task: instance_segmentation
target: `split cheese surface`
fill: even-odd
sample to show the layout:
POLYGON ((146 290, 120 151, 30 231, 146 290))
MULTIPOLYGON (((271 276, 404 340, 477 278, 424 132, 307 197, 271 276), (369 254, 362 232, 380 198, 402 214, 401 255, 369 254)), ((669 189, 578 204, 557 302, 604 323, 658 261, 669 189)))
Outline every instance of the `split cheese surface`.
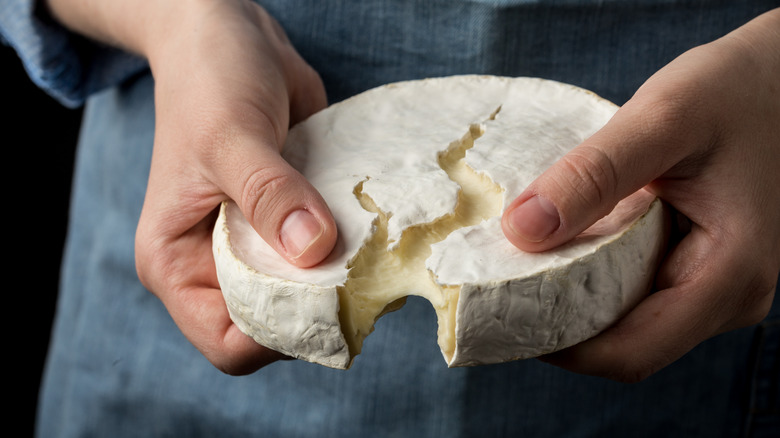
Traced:
POLYGON ((234 203, 223 203, 212 240, 218 277, 231 318, 241 330, 261 344, 292 357, 343 370, 351 366, 379 316, 400 308, 409 294, 429 300, 437 313, 439 346, 448 366, 470 366, 533 357, 556 351, 592 337, 619 319, 648 292, 663 244, 663 216, 661 202, 643 190, 622 201, 611 213, 565 246, 543 253, 526 253, 512 246, 503 235, 499 221, 505 207, 550 165, 605 124, 618 108, 613 104, 575 86, 542 79, 483 76, 455 76, 391 84, 364 92, 315 114, 290 130, 282 155, 318 189, 330 207, 339 228, 338 246, 322 264, 305 270, 291 266, 257 235, 234 203))

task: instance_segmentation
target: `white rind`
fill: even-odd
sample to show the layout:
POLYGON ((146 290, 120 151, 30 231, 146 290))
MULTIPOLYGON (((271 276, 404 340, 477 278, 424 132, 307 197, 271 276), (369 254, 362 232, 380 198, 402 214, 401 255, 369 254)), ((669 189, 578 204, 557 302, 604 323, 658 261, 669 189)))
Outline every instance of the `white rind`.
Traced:
MULTIPOLYGON (((539 356, 571 346, 600 333, 637 304, 648 292, 661 249, 664 223, 661 202, 656 199, 648 211, 626 229, 618 234, 598 238, 597 244, 576 242, 562 249, 558 254, 509 254, 508 259, 516 262, 527 261, 529 266, 547 264, 548 268, 518 278, 499 280, 487 285, 463 280, 456 316, 456 348, 448 365, 452 367, 496 363, 539 356), (528 260, 533 258, 544 259, 548 262, 528 260)), ((468 245, 485 236, 476 231, 462 242, 468 245)), ((459 247, 452 244, 448 249, 454 253, 459 247)))
MULTIPOLYGON (((281 279, 259 272, 236 257, 230 241, 230 231, 227 225, 228 209, 236 204, 222 203, 213 236, 213 250, 218 277, 231 318, 240 330, 262 345, 295 358, 317 363, 330 367, 343 369, 349 366, 351 358, 338 322, 338 299, 335 287, 323 286, 281 279)), ((239 213, 237 208, 231 213, 239 213)))
MULTIPOLYGON (((371 235, 374 215, 363 209, 352 191, 359 183, 381 211, 389 213, 389 248, 393 247, 407 227, 429 223, 454 211, 459 188, 438 165, 437 155, 465 134, 472 124, 483 124, 485 133, 465 155, 468 165, 502 187, 505 206, 551 164, 606 123, 618 107, 592 94, 570 85, 540 79, 460 76, 387 85, 364 93, 322 111, 290 130, 283 156, 319 190, 330 207, 339 228, 339 244, 329 259, 312 269, 293 268, 256 235, 233 203, 224 203, 214 234, 214 249, 218 278, 230 313, 237 326, 261 344, 287 355, 335 368, 348 368, 352 360, 339 324, 337 288, 346 284, 349 263, 371 235), (501 107, 494 121, 490 117, 501 107)), ((541 255, 528 255, 511 246, 500 231, 499 217, 454 232, 434 246, 426 264, 441 284, 463 285, 457 307, 456 344, 449 366, 474 365, 537 356, 583 341, 609 326, 647 292, 660 249, 662 217, 660 201, 644 214, 649 200, 622 227, 600 227, 564 248, 541 255)))

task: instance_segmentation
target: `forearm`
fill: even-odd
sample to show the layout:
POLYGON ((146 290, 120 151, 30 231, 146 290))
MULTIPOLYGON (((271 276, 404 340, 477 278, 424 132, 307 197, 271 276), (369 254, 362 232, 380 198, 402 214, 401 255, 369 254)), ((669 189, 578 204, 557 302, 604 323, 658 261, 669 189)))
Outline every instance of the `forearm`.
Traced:
POLYGON ((150 21, 151 16, 155 15, 153 9, 165 7, 166 2, 146 2, 114 1, 106 2, 98 0, 46 0, 45 4, 52 16, 63 25, 74 32, 82 34, 97 41, 128 50, 138 54, 144 55, 142 35, 152 29, 154 20, 150 21))
POLYGON ((141 1, 116 0, 112 1, 92 0, 45 0, 45 4, 53 18, 72 31, 108 45, 116 47, 141 56, 153 62, 159 52, 164 52, 163 48, 181 37, 187 38, 188 33, 197 32, 199 19, 209 14, 210 10, 222 3, 211 0, 163 0, 141 1))

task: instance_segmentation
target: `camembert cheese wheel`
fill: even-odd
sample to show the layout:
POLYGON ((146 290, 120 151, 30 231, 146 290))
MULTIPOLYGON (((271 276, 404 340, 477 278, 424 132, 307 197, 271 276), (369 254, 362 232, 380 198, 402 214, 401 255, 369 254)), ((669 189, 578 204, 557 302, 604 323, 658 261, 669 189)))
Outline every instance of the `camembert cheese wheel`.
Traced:
POLYGON ((318 189, 332 210, 340 235, 335 251, 320 266, 304 269, 291 266, 257 235, 234 203, 224 202, 213 233, 213 249, 219 282, 233 322, 260 344, 299 359, 341 369, 349 368, 380 315, 401 308, 407 295, 426 297, 437 311, 439 347, 448 366, 471 366, 533 357, 559 350, 594 336, 620 318, 648 292, 663 245, 662 203, 643 190, 621 202, 613 211, 568 244, 545 253, 526 253, 511 245, 501 232, 500 219, 504 208, 550 165, 605 124, 618 107, 584 89, 544 79, 483 76, 456 76, 391 84, 373 89, 333 105, 291 128, 282 155, 318 189))

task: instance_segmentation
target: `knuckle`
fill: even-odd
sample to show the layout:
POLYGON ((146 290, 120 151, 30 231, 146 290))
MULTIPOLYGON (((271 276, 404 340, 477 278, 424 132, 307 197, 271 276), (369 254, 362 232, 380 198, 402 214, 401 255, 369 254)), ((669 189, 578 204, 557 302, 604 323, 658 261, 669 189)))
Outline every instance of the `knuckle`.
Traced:
POLYGON ((264 224, 269 217, 272 217, 283 208, 286 202, 286 190, 294 184, 294 178, 288 173, 284 173, 274 169, 267 168, 254 171, 246 178, 244 183, 240 202, 245 213, 254 224, 264 224))
POLYGON ((770 312, 772 305, 777 279, 774 274, 769 274, 761 273, 753 278, 748 284, 748 288, 744 296, 740 314, 740 325, 745 326, 754 325, 764 320, 770 312))
POLYGON ((750 241, 746 238, 733 235, 720 242, 722 247, 726 248, 728 255, 720 266, 729 266, 724 276, 711 275, 714 278, 712 288, 719 287, 723 308, 727 309, 719 329, 720 332, 733 330, 757 324, 764 320, 771 311, 778 280, 777 264, 771 260, 767 260, 764 253, 758 252, 752 247, 744 247, 730 243, 726 240, 750 241))
POLYGON ((281 354, 271 350, 267 350, 268 354, 264 354, 258 355, 253 353, 241 354, 215 354, 209 354, 207 357, 214 367, 226 375, 235 376, 241 376, 250 374, 283 357, 281 354))
POLYGON ((250 374, 261 367, 249 361, 237 360, 239 361, 224 361, 215 363, 215 367, 223 373, 232 376, 242 376, 250 374))
POLYGON ((147 228, 143 219, 139 224, 136 234, 135 241, 135 260, 136 272, 140 282, 147 289, 152 291, 153 277, 151 273, 151 267, 155 266, 153 259, 156 252, 150 249, 147 244, 148 240, 147 235, 147 228))
POLYGON ((159 297, 166 286, 166 279, 170 278, 168 270, 170 263, 171 256, 167 245, 162 242, 162 238, 156 236, 152 226, 149 221, 142 218, 139 222, 136 233, 135 242, 135 259, 136 275, 143 286, 150 292, 159 297))
POLYGON ((769 313, 771 309, 771 302, 765 302, 765 304, 761 304, 750 308, 742 315, 743 317, 742 325, 746 327, 757 324, 761 322, 766 318, 769 313))
POLYGON ((212 359, 211 361, 214 366, 221 372, 227 375, 234 376, 238 376, 245 375, 251 372, 245 365, 229 360, 222 360, 212 359))
POLYGON ((679 96, 671 95, 661 95, 663 96, 653 98, 646 102, 644 110, 647 117, 649 127, 656 129, 661 126, 667 128, 684 124, 686 114, 689 110, 685 100, 679 96))
POLYGON ((617 366, 615 371, 607 376, 612 380, 624 383, 638 383, 647 379, 663 368, 666 364, 670 363, 674 360, 668 357, 663 353, 658 353, 655 355, 644 355, 640 358, 627 358, 617 366))
POLYGON ((136 262, 136 272, 140 282, 146 289, 158 297, 161 289, 161 279, 165 278, 165 274, 160 271, 160 267, 167 265, 162 259, 161 252, 153 249, 147 249, 144 251, 137 251, 136 262))
POLYGON ((626 383, 630 384, 639 383, 645 380, 653 374, 653 372, 648 370, 624 370, 616 374, 608 376, 609 379, 622 383, 626 383))
POLYGON ((566 185, 578 198, 580 204, 587 208, 597 207, 613 199, 617 191, 618 176, 615 165, 605 152, 597 148, 584 145, 573 150, 562 158, 561 164, 567 172, 563 172, 563 179, 561 183, 566 185))

